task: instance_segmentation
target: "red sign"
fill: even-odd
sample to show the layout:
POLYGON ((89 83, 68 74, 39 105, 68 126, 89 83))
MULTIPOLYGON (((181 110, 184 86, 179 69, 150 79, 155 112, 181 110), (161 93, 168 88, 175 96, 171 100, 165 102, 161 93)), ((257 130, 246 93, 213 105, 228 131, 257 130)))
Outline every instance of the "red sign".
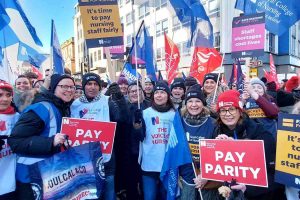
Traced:
POLYGON ((234 178, 239 183, 256 186, 268 187, 268 182, 267 178, 265 157, 264 148, 264 144, 262 140, 210 140, 200 139, 200 160, 201 174, 202 178, 211 180, 224 181, 230 181, 234 178))
POLYGON ((104 162, 109 160, 112 153, 115 133, 116 126, 116 122, 103 122, 83 119, 69 118, 64 117, 62 120, 61 133, 67 134, 69 137, 69 144, 72 146, 76 146, 87 143, 99 141, 100 143, 102 153, 104 157, 104 162))

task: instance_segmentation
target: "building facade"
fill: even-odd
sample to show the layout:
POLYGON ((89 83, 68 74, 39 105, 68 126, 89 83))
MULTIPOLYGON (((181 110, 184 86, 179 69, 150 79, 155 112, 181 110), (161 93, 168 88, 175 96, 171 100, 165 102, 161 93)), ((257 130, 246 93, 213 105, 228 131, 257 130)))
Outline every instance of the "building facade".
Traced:
POLYGON ((75 56, 74 41, 74 37, 72 37, 66 41, 62 44, 61 45, 61 49, 63 58, 65 65, 65 67, 71 70, 72 74, 76 72, 75 63, 75 56))

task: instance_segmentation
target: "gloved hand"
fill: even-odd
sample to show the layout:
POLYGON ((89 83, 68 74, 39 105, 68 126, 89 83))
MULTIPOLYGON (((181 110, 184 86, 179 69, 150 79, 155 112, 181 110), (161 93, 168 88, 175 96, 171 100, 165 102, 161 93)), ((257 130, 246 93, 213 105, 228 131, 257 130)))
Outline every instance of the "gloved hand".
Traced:
POLYGON ((134 113, 134 123, 141 123, 142 121, 142 110, 141 109, 137 109, 134 113))
POLYGON ((122 94, 118 84, 117 83, 113 83, 109 86, 108 91, 108 92, 114 101, 115 100, 120 99, 122 96, 122 94))

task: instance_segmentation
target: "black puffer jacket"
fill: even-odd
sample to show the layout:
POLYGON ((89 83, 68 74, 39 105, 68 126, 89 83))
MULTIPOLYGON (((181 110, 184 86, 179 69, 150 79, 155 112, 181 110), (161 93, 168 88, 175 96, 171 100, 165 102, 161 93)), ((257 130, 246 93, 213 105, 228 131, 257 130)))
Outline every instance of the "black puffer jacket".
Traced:
POLYGON ((247 199, 272 199, 272 194, 273 196, 277 189, 283 186, 274 182, 275 165, 276 145, 275 140, 269 132, 265 130, 262 124, 258 124, 247 116, 248 115, 244 114, 244 118, 242 124, 235 126, 237 127, 233 130, 228 129, 228 127, 224 125, 217 125, 215 129, 213 135, 215 139, 219 134, 224 134, 234 138, 234 132, 236 133, 237 139, 260 140, 264 141, 265 152, 266 164, 267 168, 268 182, 269 187, 268 188, 249 186, 248 185, 246 190, 245 195, 247 199))
MULTIPOLYGON (((32 110, 28 111, 25 110, 21 115, 18 121, 13 129, 10 137, 8 140, 8 142, 11 147, 13 152, 25 155, 31 155, 35 156, 42 155, 52 155, 60 150, 58 148, 54 148, 53 145, 54 136, 50 137, 46 137, 40 136, 46 126, 47 126, 41 118, 32 110)), ((53 104, 57 108, 60 113, 62 117, 70 117, 70 108, 71 102, 67 103, 64 102, 53 94, 49 92, 45 92, 37 94, 33 102, 33 103, 44 102, 48 102, 53 104)), ((60 127, 57 128, 60 130, 60 127)))

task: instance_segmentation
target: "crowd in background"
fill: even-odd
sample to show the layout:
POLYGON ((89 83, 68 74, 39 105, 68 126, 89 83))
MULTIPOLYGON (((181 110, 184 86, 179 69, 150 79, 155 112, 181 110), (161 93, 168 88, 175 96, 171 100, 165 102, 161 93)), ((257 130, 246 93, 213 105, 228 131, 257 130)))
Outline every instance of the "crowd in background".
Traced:
MULTIPOLYGON (((155 82, 149 78, 145 79, 144 84, 129 81, 122 75, 117 82, 109 84, 100 79, 99 75, 92 73, 87 73, 83 75, 81 80, 74 80, 69 72, 62 75, 56 74, 52 75, 51 70, 46 70, 44 79, 39 81, 34 73, 29 72, 19 76, 12 85, 4 81, 0 81, 0 134, 1 138, 0 175, 0 199, 35 199, 34 192, 31 187, 28 166, 60 152, 60 146, 65 142, 67 133, 60 133, 62 117, 68 117, 117 122, 113 151, 109 161, 105 163, 105 186, 102 198, 106 200, 120 199, 137 200, 142 199, 147 200, 166 199, 166 191, 159 178, 175 113, 179 113, 189 146, 197 145, 202 138, 209 139, 238 140, 244 139, 253 140, 263 140, 264 144, 268 179, 268 188, 232 184, 227 199, 271 200, 276 199, 282 199, 295 200, 300 198, 299 190, 274 182, 276 146, 277 120, 279 112, 300 114, 300 81, 298 76, 283 80, 279 89, 274 82, 268 83, 265 78, 253 78, 244 82, 244 91, 240 94, 236 89, 236 82, 227 85, 218 80, 218 74, 210 73, 205 75, 204 80, 200 84, 194 77, 180 78, 175 78, 171 85, 162 80, 155 82), (154 140, 154 135, 160 138, 154 140)), ((201 189, 203 199, 224 199, 218 189, 225 183, 201 179, 199 154, 192 151, 193 163, 183 165, 178 169, 180 177, 178 199, 185 200, 200 199, 198 188, 201 189)))

